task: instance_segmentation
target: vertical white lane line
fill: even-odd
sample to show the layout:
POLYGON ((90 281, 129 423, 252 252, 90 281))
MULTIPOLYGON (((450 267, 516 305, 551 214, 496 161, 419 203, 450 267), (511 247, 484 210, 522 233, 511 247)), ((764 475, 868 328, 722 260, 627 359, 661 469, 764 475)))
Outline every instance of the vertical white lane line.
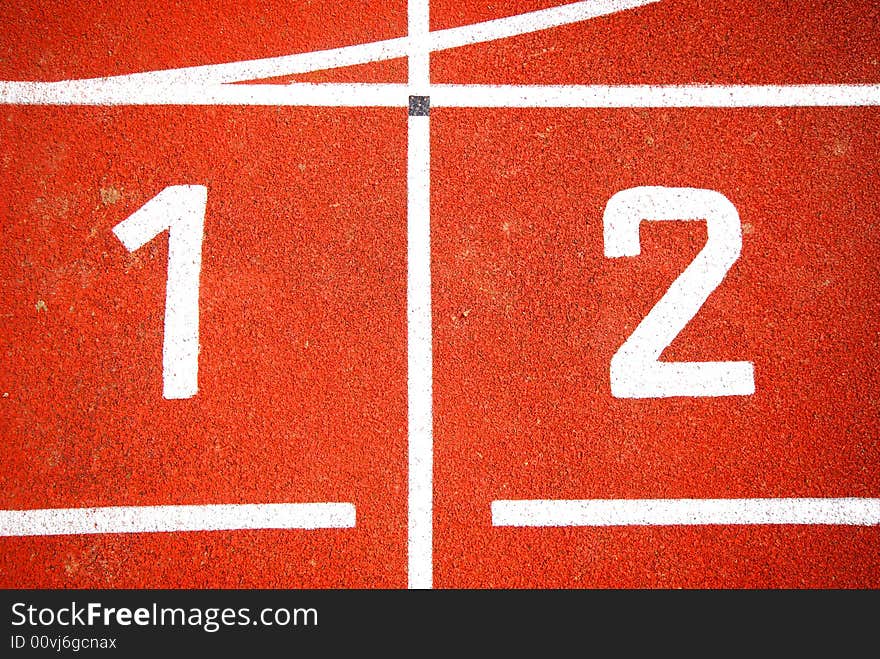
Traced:
POLYGON ((425 95, 429 94, 430 76, 430 43, 429 0, 408 0, 408 35, 409 39, 408 62, 410 93, 416 95, 425 95))
POLYGON ((433 530, 432 339, 430 249, 430 155, 429 88, 430 84, 429 21, 429 0, 408 0, 408 50, 409 92, 407 189, 408 269, 407 293, 408 353, 408 587, 412 589, 431 589, 433 584, 433 530))
POLYGON ((414 110, 411 104, 408 126, 408 253, 407 309, 408 329, 408 434, 409 450, 408 469, 409 489, 408 512, 408 583, 410 588, 432 588, 432 481, 433 459, 432 420, 432 338, 430 248, 430 126, 427 108, 414 110))

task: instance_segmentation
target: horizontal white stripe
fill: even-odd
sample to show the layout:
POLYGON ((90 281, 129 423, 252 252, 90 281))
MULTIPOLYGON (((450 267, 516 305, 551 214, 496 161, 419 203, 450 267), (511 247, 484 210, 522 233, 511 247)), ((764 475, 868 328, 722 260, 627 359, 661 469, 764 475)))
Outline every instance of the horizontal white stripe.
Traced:
POLYGON ((580 108, 672 107, 725 107, 880 106, 880 84, 800 85, 564 85, 560 86, 526 85, 441 85, 431 87, 431 107, 456 107, 487 108, 510 107, 522 108, 537 107, 580 108))
POLYGON ((517 36, 584 21, 656 3, 660 0, 588 0, 554 7, 469 25, 441 30, 430 33, 430 51, 438 51, 517 36))
POLYGON ((871 526, 880 524, 880 498, 757 498, 753 499, 653 499, 631 500, 499 500, 491 502, 492 525, 525 527, 683 525, 747 525, 764 524, 850 525, 871 526))
POLYGON ((0 82, 0 104, 39 105, 223 105, 353 107, 407 107, 409 88, 403 84, 320 83, 297 83, 285 85, 256 84, 250 85, 210 85, 203 87, 184 84, 130 85, 118 80, 98 81, 83 80, 63 83, 0 82))
POLYGON ((260 529, 296 529, 347 528, 355 526, 355 506, 349 503, 295 503, 284 504, 185 505, 18 510, 0 510, 0 536, 30 536, 197 531, 260 529))
MULTIPOLYGON (((880 106, 880 84, 860 85, 634 85, 611 86, 591 85, 552 86, 460 85, 432 85, 426 89, 432 108, 579 108, 678 107, 682 108, 809 107, 845 107, 880 106)), ((296 83, 285 85, 212 85, 204 88, 176 85, 134 87, 116 82, 96 84, 90 80, 71 83, 0 82, 0 103, 28 105, 228 105, 338 107, 407 107, 410 88, 403 84, 329 83, 296 83)))

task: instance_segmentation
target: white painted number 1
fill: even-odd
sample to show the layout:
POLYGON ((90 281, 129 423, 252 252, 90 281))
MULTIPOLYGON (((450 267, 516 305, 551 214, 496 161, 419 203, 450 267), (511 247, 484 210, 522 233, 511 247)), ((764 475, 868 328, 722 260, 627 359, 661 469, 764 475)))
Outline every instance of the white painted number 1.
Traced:
POLYGON ((205 211, 207 202, 207 190, 205 186, 193 185, 168 186, 112 230, 128 251, 135 251, 165 230, 169 231, 165 314, 163 348, 163 397, 167 399, 182 399, 194 396, 198 390, 199 318, 199 282, 205 211))
POLYGON ((732 203, 719 192, 704 189, 653 187, 637 187, 617 192, 608 202, 603 216, 605 257, 637 256, 640 252, 639 224, 643 220, 706 220, 708 237, 706 245, 616 352, 610 363, 611 394, 620 398, 659 398, 677 396, 720 396, 749 395, 755 393, 754 368, 752 362, 660 362, 660 355, 698 311, 721 282, 741 253, 742 237, 739 215, 732 203))

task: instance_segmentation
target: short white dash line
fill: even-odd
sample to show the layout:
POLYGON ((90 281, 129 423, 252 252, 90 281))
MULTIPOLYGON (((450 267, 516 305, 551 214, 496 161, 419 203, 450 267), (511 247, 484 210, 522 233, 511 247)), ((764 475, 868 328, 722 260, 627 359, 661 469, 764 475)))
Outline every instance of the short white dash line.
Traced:
POLYGON ((0 510, 0 537, 61 535, 215 531, 274 529, 299 529, 350 528, 355 526, 356 512, 353 503, 317 503, 190 505, 73 508, 19 510, 0 510))
POLYGON ((869 526, 880 525, 880 498, 743 498, 739 499, 643 499, 547 500, 496 500, 491 503, 492 526, 539 527, 573 527, 699 525, 838 525, 869 526))
MULTIPOLYGON (((432 410, 432 340, 430 246, 430 127, 428 109, 417 102, 411 104, 408 120, 408 209, 407 213, 408 239, 407 263, 408 375, 408 582, 410 588, 432 588, 432 477, 433 465, 432 410)), ((428 97, 415 97, 426 103, 428 97)))

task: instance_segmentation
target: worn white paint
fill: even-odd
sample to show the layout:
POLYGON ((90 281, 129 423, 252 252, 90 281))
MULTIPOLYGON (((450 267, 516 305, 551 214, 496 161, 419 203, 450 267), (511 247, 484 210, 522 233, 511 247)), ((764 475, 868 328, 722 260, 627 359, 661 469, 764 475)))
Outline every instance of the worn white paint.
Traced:
POLYGON ((492 522, 494 526, 539 527, 653 526, 658 525, 784 525, 839 525, 872 526, 880 524, 880 498, 745 498, 741 499, 621 499, 569 500, 496 500, 491 503, 492 522))
POLYGON ((199 316, 199 285, 202 255, 203 229, 207 198, 207 187, 199 185, 168 186, 112 230, 129 251, 135 251, 165 230, 169 231, 163 350, 163 396, 167 399, 182 399, 194 396, 198 390, 199 316))
POLYGON ((30 536, 210 531, 256 529, 296 529, 349 528, 355 526, 355 506, 350 503, 288 503, 278 504, 183 505, 76 508, 21 510, 0 510, 0 536, 30 536))

